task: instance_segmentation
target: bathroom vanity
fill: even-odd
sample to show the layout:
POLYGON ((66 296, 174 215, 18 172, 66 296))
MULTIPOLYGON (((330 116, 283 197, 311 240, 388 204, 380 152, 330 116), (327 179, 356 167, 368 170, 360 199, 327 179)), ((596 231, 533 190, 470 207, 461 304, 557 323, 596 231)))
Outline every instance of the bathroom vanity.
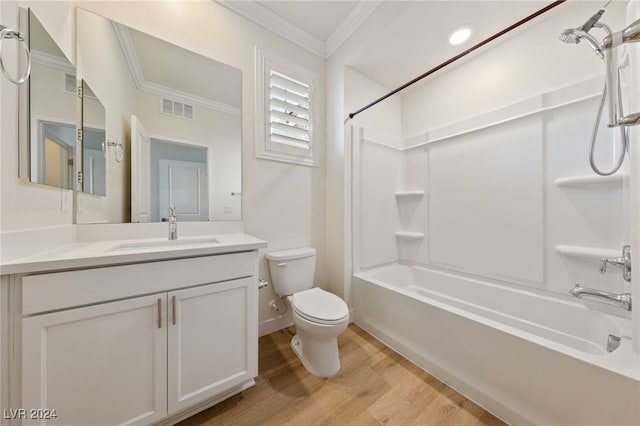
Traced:
POLYGON ((54 250, 2 264, 2 397, 3 407, 2 424, 133 424, 174 423, 253 385, 258 371, 257 352, 257 317, 258 249, 267 246, 264 242, 244 234, 223 234, 172 241, 157 239, 107 241, 71 244, 54 250))

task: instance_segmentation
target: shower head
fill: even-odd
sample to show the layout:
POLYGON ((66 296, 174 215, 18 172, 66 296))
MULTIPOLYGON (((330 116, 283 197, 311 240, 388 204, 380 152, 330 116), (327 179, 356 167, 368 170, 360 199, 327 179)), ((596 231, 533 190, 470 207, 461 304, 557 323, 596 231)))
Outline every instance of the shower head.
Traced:
POLYGON ((600 46, 600 43, 589 33, 584 31, 580 28, 574 28, 563 31, 559 37, 560 40, 566 43, 577 44, 583 39, 596 53, 596 54, 602 58, 604 58, 604 55, 600 46))
POLYGON ((570 44, 578 44, 581 38, 579 34, 578 33, 579 29, 566 29, 560 34, 559 38, 562 42, 570 44))
POLYGON ((558 38, 565 43, 578 44, 583 38, 601 58, 604 58, 600 44, 594 37, 589 34, 589 32, 594 26, 598 28, 604 28, 609 33, 608 27, 606 25, 598 23, 599 19, 601 18, 605 11, 606 6, 611 2, 609 1, 606 5, 588 19, 582 26, 575 28, 567 29, 562 32, 558 38))

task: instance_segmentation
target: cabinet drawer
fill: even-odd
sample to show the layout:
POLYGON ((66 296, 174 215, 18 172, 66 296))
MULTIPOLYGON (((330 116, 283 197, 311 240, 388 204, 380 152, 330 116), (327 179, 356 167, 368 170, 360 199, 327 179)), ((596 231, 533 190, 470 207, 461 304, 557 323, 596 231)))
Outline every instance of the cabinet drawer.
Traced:
POLYGON ((72 307, 193 286, 251 276, 255 274, 257 252, 239 253, 127 265, 27 276, 22 278, 23 302, 23 315, 31 315, 42 312, 64 309, 72 307))

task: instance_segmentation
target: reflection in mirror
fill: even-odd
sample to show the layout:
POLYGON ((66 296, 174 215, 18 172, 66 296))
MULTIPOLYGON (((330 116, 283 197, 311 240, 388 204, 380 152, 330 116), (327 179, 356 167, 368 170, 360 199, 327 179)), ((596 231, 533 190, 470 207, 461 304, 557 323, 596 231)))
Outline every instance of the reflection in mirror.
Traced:
POLYGON ((208 147, 188 144, 181 144, 169 141, 151 138, 150 154, 151 160, 151 176, 159 176, 158 180, 152 180, 151 189, 152 221, 168 221, 168 210, 167 206, 174 205, 180 214, 180 221, 207 221, 209 217, 209 203, 207 177, 207 169, 208 147))
POLYGON ((83 79, 82 84, 82 155, 83 160, 82 164, 83 174, 83 192, 101 196, 106 196, 106 180, 105 157, 106 146, 105 125, 105 109, 101 102, 97 98, 87 83, 83 79))
MULTIPOLYGON (((131 181, 123 180, 123 185, 130 185, 131 222, 161 221, 167 218, 170 205, 175 205, 179 221, 226 220, 241 220, 241 92, 242 76, 240 70, 78 8, 77 12, 78 72, 88 82, 105 105, 107 116, 116 117, 125 124, 125 132, 131 139, 124 162, 130 163, 131 181), (126 87, 128 99, 112 94, 126 87)), ((108 150, 106 165, 108 177, 116 164, 109 159, 108 150)), ((106 139, 110 138, 111 127, 106 125, 106 139)), ((112 180, 108 178, 110 191, 114 190, 112 180)), ((118 188, 125 194, 128 188, 118 188)))
POLYGON ((21 164, 20 176, 32 182, 68 189, 74 189, 74 172, 77 166, 76 157, 76 74, 75 69, 30 9, 28 12, 29 42, 32 60, 32 66, 28 89, 29 109, 28 138, 21 139, 19 148, 21 158, 25 159, 21 164))

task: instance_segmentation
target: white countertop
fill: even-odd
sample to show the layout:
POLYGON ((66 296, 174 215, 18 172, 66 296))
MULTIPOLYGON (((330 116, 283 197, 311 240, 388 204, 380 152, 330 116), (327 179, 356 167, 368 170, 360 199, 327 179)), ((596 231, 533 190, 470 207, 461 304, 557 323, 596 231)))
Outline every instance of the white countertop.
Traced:
POLYGON ((52 250, 45 251, 10 261, 0 265, 0 274, 4 275, 25 273, 50 272, 80 268, 115 265, 211 255, 252 250, 256 250, 268 246, 266 242, 242 233, 233 233, 180 238, 172 241, 163 238, 100 241, 92 242, 79 242, 63 245, 52 250))

